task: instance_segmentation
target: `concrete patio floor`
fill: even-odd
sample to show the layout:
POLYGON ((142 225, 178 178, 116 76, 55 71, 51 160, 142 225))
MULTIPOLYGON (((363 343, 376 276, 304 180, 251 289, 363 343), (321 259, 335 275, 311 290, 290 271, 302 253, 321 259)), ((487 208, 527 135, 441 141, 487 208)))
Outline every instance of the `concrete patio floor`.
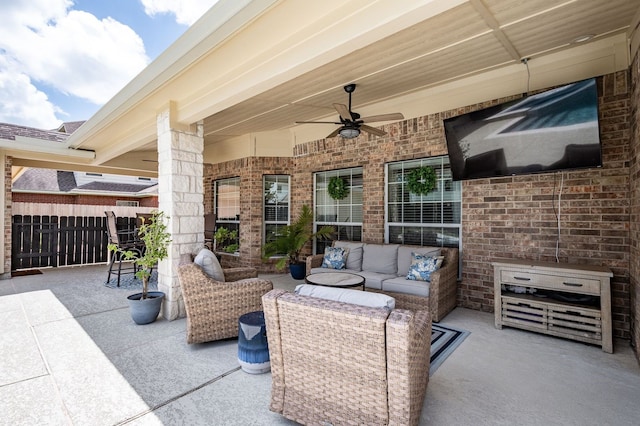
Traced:
MULTIPOLYGON (((130 318, 125 297, 134 290, 113 289, 103 286, 106 265, 43 270, 43 274, 18 277, 0 281, 0 425, 269 425, 294 424, 268 410, 271 374, 249 375, 238 369, 236 339, 197 345, 187 345, 185 339, 185 320, 168 321, 162 320, 143 326, 135 325, 130 318)), ((441 322, 472 332, 430 379, 421 420, 422 425, 640 425, 640 369, 627 341, 614 341, 614 354, 606 354, 597 347, 514 329, 495 330, 492 314, 457 308, 441 322)), ((292 289, 297 283, 287 275, 268 275, 275 287, 292 289)))

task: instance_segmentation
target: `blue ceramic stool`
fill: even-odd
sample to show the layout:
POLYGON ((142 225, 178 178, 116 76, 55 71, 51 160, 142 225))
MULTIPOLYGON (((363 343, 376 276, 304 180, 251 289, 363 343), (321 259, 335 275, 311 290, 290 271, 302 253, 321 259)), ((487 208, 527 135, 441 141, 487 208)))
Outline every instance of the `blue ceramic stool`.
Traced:
POLYGON ((238 350, 238 360, 243 371, 252 374, 258 374, 270 371, 270 361, 266 333, 266 329, 263 311, 256 311, 242 315, 239 319, 238 350))

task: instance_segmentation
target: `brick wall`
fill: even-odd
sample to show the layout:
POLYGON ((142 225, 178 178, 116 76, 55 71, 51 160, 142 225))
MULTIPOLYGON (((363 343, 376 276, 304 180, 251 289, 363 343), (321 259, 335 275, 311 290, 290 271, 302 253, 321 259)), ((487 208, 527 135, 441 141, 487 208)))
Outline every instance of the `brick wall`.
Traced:
POLYGON ((222 260, 223 267, 247 266, 254 266, 266 271, 274 269, 272 264, 263 265, 261 261, 263 202, 263 184, 262 175, 267 174, 293 175, 293 159, 289 158, 269 157, 252 157, 213 165, 209 164, 205 165, 204 178, 205 198, 204 196, 205 213, 211 213, 213 209, 213 181, 219 179, 240 177, 240 230, 239 234, 240 242, 239 256, 223 255, 222 260))
MULTIPOLYGON (((489 312, 493 312, 493 271, 490 264, 492 259, 513 257, 535 260, 556 260, 557 220, 553 209, 562 180, 559 261, 603 265, 613 269, 612 291, 614 336, 629 338, 630 322, 629 294, 630 194, 629 190, 630 84, 628 71, 598 78, 600 98, 600 128, 603 145, 603 168, 556 173, 467 181, 463 182, 463 250, 462 255, 463 269, 458 298, 458 305, 489 312)), ((313 172, 363 166, 363 241, 381 243, 384 239, 384 171, 386 162, 438 156, 447 154, 442 119, 521 97, 515 96, 412 119, 384 126, 389 135, 379 138, 364 134, 357 138, 348 140, 336 138, 310 142, 295 146, 292 167, 284 172, 291 175, 292 185, 291 191, 292 215, 296 215, 303 204, 312 204, 313 172)), ((245 179, 261 182, 262 167, 268 170, 266 159, 249 160, 245 159, 207 167, 207 180, 241 175, 241 193, 244 200, 246 189, 251 200, 261 200, 261 187, 252 185, 247 186, 245 179)), ((241 257, 250 250, 253 267, 265 268, 254 255, 261 245, 261 203, 243 203, 241 232, 251 232, 251 249, 241 246, 241 257), (244 224, 247 215, 260 224, 244 224)), ((268 159, 275 164, 277 159, 268 159)))
POLYGON ((631 334, 632 344, 635 349, 636 356, 640 361, 640 58, 637 51, 631 66, 631 132, 630 153, 631 205, 630 230, 630 288, 631 320, 631 334))
POLYGON ((17 202, 32 203, 65 204, 90 205, 111 205, 115 206, 117 200, 138 201, 141 207, 158 207, 158 200, 157 196, 140 198, 124 197, 118 197, 91 195, 75 195, 53 194, 25 193, 21 192, 17 192, 13 194, 13 201, 17 202))
POLYGON ((594 169, 467 181, 463 182, 462 230, 463 238, 463 264, 462 281, 459 287, 459 304, 466 307, 493 312, 493 277, 491 261, 497 258, 518 258, 553 262, 557 259, 562 262, 605 265, 611 268, 614 274, 612 281, 612 317, 615 337, 629 338, 629 219, 630 215, 629 194, 629 80, 627 71, 598 78, 601 139, 602 143, 603 165, 602 169, 594 169), (559 195, 561 200, 560 209, 560 234, 557 252, 558 232, 558 220, 556 214, 559 195))

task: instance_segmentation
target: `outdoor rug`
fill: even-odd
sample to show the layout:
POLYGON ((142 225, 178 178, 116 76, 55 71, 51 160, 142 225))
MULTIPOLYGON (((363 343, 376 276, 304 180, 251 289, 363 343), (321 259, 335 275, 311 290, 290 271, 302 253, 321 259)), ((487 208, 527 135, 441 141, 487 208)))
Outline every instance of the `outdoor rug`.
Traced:
MULTIPOLYGON (((110 280, 104 284, 106 287, 119 289, 124 289, 128 290, 137 289, 142 290, 142 281, 131 273, 122 273, 120 277, 120 287, 117 286, 117 273, 115 274, 112 273, 110 280)), ((157 290, 157 268, 154 268, 151 276, 149 280, 149 290, 157 290)), ((107 273, 105 270, 105 276, 107 273)))
POLYGON ((432 324, 430 376, 436 371, 436 370, 445 360, 464 340, 471 332, 441 324, 432 324))

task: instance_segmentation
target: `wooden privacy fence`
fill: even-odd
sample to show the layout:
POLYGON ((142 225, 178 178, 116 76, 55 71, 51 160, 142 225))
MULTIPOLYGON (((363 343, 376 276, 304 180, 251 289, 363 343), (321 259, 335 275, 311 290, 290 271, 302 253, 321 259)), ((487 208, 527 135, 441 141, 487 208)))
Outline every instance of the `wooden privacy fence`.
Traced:
MULTIPOLYGON (((90 264, 107 262, 109 257, 107 248, 108 242, 106 231, 106 217, 40 216, 12 215, 12 263, 11 270, 47 267, 90 264)), ((130 230, 135 229, 136 217, 117 217, 117 229, 130 230)))

